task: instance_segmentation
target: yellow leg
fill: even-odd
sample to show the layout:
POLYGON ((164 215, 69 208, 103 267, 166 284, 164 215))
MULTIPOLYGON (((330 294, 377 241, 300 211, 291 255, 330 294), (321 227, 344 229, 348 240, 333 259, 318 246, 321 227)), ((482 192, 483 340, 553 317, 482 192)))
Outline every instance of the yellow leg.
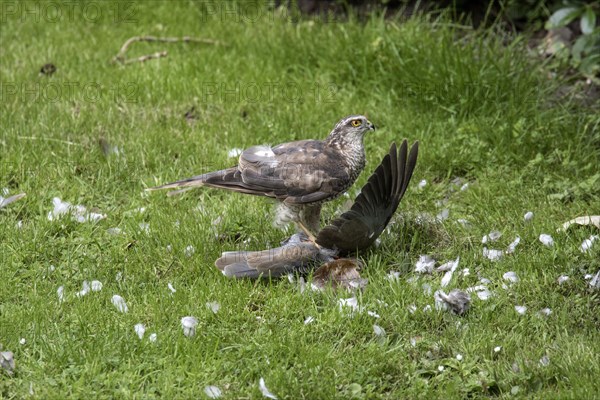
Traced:
POLYGON ((321 247, 316 242, 316 238, 314 234, 300 221, 296 221, 297 226, 301 229, 304 234, 308 237, 309 241, 319 248, 321 247))

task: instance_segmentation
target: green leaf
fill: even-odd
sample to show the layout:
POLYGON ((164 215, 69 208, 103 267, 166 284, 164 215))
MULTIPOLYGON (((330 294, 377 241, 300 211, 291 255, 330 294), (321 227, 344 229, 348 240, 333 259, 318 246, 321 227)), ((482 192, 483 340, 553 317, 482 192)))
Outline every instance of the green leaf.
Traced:
POLYGON ((596 14, 591 8, 587 8, 583 14, 581 18, 580 24, 581 30, 584 35, 588 35, 594 31, 596 24, 596 14))
POLYGON ((551 29, 560 27, 568 24, 581 14, 582 9, 575 7, 565 7, 560 9, 553 13, 549 19, 546 24, 546 29, 551 29))
POLYGON ((580 36, 575 42, 572 48, 571 53, 572 57, 575 62, 575 63, 579 63, 581 60, 586 47, 587 47, 588 37, 586 36, 580 36))
POLYGON ((594 54, 589 56, 582 59, 579 69, 585 76, 590 77, 594 77, 600 70, 600 54, 594 54))

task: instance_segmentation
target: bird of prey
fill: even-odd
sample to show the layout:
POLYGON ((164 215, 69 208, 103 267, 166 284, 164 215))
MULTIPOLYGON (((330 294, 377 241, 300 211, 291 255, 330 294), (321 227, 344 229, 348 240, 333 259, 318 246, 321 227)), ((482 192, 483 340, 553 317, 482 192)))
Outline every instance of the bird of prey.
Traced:
POLYGON ((351 115, 339 121, 325 140, 303 140, 281 144, 273 147, 262 145, 250 147, 241 153, 238 165, 230 168, 204 174, 146 190, 169 189, 183 189, 204 186, 272 198, 279 201, 276 214, 276 221, 280 226, 293 221, 306 233, 310 235, 319 231, 320 212, 322 203, 332 200, 345 192, 355 181, 365 166, 366 158, 363 142, 364 134, 376 128, 366 117, 360 115, 351 115))
POLYGON ((350 209, 321 230, 313 241, 300 234, 293 235, 285 245, 272 249, 260 251, 238 251, 224 252, 215 263, 216 267, 229 277, 242 278, 277 277, 290 272, 307 273, 322 263, 328 263, 340 256, 346 256, 353 252, 364 250, 373 244, 386 227, 397 208, 409 184, 416 164, 418 153, 418 142, 414 143, 409 152, 407 142, 405 139, 398 150, 394 142, 389 151, 363 188, 350 209))

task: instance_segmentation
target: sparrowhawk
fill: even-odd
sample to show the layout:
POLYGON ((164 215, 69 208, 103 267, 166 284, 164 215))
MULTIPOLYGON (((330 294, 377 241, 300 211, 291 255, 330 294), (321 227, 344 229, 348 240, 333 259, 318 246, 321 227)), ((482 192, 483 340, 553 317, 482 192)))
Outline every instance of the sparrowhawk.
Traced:
POLYGON ((205 186, 273 198, 279 201, 276 220, 280 225, 290 222, 296 222, 305 233, 311 234, 319 231, 320 212, 322 203, 334 199, 346 191, 355 181, 365 166, 366 160, 363 139, 365 133, 376 128, 366 117, 359 115, 351 115, 339 121, 325 140, 304 140, 286 143, 272 147, 264 145, 250 147, 241 153, 238 165, 230 168, 200 175, 190 178, 148 189, 152 190, 173 188, 180 189, 205 186))

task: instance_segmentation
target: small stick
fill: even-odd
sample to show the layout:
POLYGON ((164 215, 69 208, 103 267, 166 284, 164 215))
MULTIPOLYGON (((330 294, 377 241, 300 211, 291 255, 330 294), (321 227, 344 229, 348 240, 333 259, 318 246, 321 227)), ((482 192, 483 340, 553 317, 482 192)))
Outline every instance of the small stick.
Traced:
POLYGON ((125 59, 125 54, 129 48, 133 43, 142 41, 149 42, 159 42, 174 43, 178 42, 191 43, 201 43, 215 45, 223 45, 224 43, 212 39, 200 38, 196 38, 185 36, 180 38, 176 37, 166 37, 144 36, 136 36, 128 39, 122 46, 117 55, 113 58, 113 62, 119 62, 123 64, 127 64, 135 62, 143 62, 151 59, 164 57, 167 55, 166 51, 158 52, 153 54, 132 59, 125 59))
POLYGON ((165 57, 167 56, 167 51, 160 51, 162 52, 157 52, 152 54, 140 56, 141 57, 135 58, 125 59, 121 61, 124 65, 129 64, 137 62, 143 62, 147 61, 151 59, 155 59, 165 57))

